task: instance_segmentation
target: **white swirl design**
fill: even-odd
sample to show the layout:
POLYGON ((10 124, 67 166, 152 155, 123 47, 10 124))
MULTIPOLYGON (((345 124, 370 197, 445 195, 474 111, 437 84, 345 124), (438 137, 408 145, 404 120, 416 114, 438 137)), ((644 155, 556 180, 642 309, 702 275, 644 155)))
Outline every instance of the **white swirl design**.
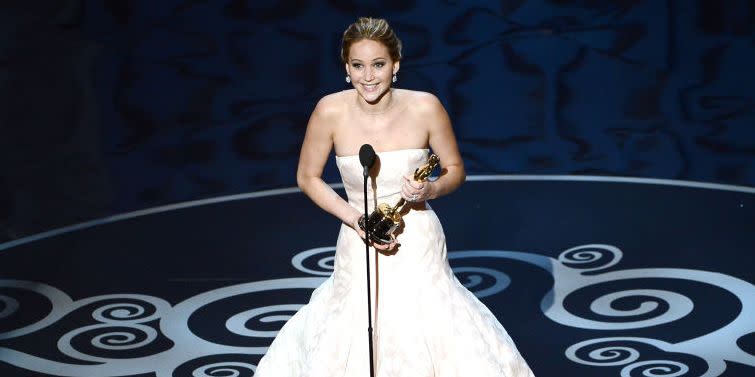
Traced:
POLYGON ((18 310, 19 306, 19 302, 11 296, 0 295, 0 303, 2 303, 2 310, 0 310, 0 319, 11 316, 13 314, 18 310))
MULTIPOLYGON (((640 358, 640 352, 632 347, 612 344, 595 349, 588 352, 589 359, 581 358, 578 354, 582 349, 590 347, 600 343, 609 343, 617 339, 597 339, 578 343, 568 348, 565 353, 568 359, 581 364, 595 366, 617 366, 632 363, 640 358)), ((626 341, 625 338, 620 340, 626 341)))
POLYGON ((584 341, 571 346, 566 350, 565 355, 572 361, 580 364, 601 367, 624 366, 619 374, 623 377, 632 377, 636 369, 640 371, 642 376, 653 377, 673 377, 685 375, 690 371, 689 366, 679 361, 671 360, 641 360, 641 353, 633 346, 639 343, 672 354, 687 354, 696 356, 706 361, 708 368, 700 377, 715 377, 723 373, 726 368, 724 360, 716 359, 717 355, 707 354, 701 350, 697 353, 690 352, 683 343, 673 344, 654 339, 631 337, 616 337, 612 338, 603 338, 584 341), (599 347, 587 353, 589 359, 582 358, 578 354, 593 347, 599 347))
POLYGON ((56 288, 40 282, 36 282, 16 280, 4 280, 0 279, 0 287, 5 287, 18 289, 36 293, 47 299, 52 305, 52 311, 43 318, 34 323, 24 327, 4 332, 0 332, 0 340, 13 338, 29 334, 38 331, 51 325, 61 319, 67 312, 64 308, 71 306, 71 300, 69 296, 56 288))
MULTIPOLYGON (((235 362, 224 362, 220 363, 216 363, 201 367, 192 372, 192 377, 241 377, 242 375, 240 370, 248 370, 252 372, 256 372, 256 366, 247 363, 235 362)), ((252 373, 247 376, 251 377, 252 373)))
POLYGON ((499 271, 487 268, 479 267, 458 267, 453 269, 455 274, 463 276, 467 279, 463 285, 469 290, 473 292, 479 298, 490 296, 499 293, 507 288, 511 281, 508 275, 499 271), (494 285, 479 290, 484 280, 482 276, 477 274, 487 275, 494 279, 494 285), (468 274, 470 273, 477 273, 475 274, 468 274))
POLYGON ((329 247, 323 247, 315 248, 301 252, 295 255, 292 260, 293 266, 298 270, 305 273, 317 276, 330 276, 333 272, 335 260, 334 254, 335 250, 334 246, 329 247), (317 265, 323 270, 314 270, 304 266, 304 262, 315 255, 326 253, 332 254, 318 260, 317 265))
POLYGON ((146 311, 144 306, 133 303, 118 303, 114 304, 109 304, 97 309, 93 313, 93 317, 98 321, 105 323, 126 323, 124 322, 141 323, 146 322, 157 318, 156 315, 145 317, 141 317, 146 311))
MULTIPOLYGON (((625 280, 658 278, 663 279, 685 279, 718 286, 730 290, 735 295, 742 299, 748 290, 741 283, 749 285, 749 289, 753 288, 751 284, 735 278, 720 274, 694 270, 672 269, 641 269, 613 271, 597 274, 591 273, 597 268, 577 269, 560 264, 552 265, 552 273, 555 280, 554 287, 541 302, 541 308, 548 317, 557 322, 570 326, 588 329, 605 330, 625 330, 665 324, 684 317, 692 311, 694 305, 690 299, 677 293, 650 289, 621 291, 599 298, 590 305, 590 309, 597 314, 628 318, 622 322, 612 322, 595 320, 581 317, 567 311, 564 302, 569 295, 586 287, 625 280), (613 308, 611 304, 617 299, 632 296, 649 296, 666 303, 669 307, 666 311, 648 319, 631 321, 630 316, 648 313, 657 307, 657 303, 647 302, 632 311, 620 311, 613 308)), ((621 253, 616 248, 615 252, 621 253)), ((612 262, 608 265, 616 264, 612 262)))
MULTIPOLYGON (((110 331, 99 335, 93 336, 90 343, 95 347, 102 350, 114 350, 118 351, 131 350, 143 347, 153 342, 158 336, 158 332, 151 327, 137 324, 128 324, 127 327, 119 326, 118 329, 127 329, 132 332, 120 331, 110 331), (139 340, 136 332, 143 334, 143 339, 139 340)), ((94 362, 106 362, 110 359, 106 357, 100 357, 82 352, 74 348, 73 343, 74 338, 81 335, 98 330, 108 329, 112 329, 114 325, 106 324, 99 324, 76 329, 62 336, 58 342, 58 347, 62 353, 75 359, 94 362)))
MULTIPOLYGON (((126 332, 109 332, 111 333, 102 334, 93 338, 91 344, 96 347, 104 349, 117 350, 131 349, 140 347, 141 345, 148 344, 148 342, 141 342, 133 343, 138 337, 132 333, 126 332)), ((154 332, 150 334, 154 339, 158 334, 154 332)))
POLYGON ((278 331, 265 331, 250 329, 246 327, 246 323, 251 319, 269 313, 275 313, 283 311, 291 312, 291 315, 270 315, 259 318, 259 322, 280 322, 284 323, 290 319, 293 314, 300 309, 303 305, 293 304, 283 305, 268 306, 254 309, 237 314, 230 318, 226 323, 226 327, 232 332, 238 335, 253 337, 269 338, 273 338, 277 335, 278 331))
MULTIPOLYGON (((60 353, 81 363, 68 363, 47 359, 7 347, 0 347, 0 361, 22 369, 48 375, 106 377, 117 375, 153 374, 157 377, 172 377, 175 370, 188 362, 221 355, 264 355, 267 346, 241 346, 222 343, 235 336, 269 340, 277 331, 263 330, 249 322, 283 323, 305 304, 257 305, 248 296, 256 293, 295 289, 314 290, 332 273, 335 247, 319 247, 300 252, 292 258, 293 267, 308 276, 260 281, 233 285, 201 293, 173 306, 163 299, 146 295, 116 294, 85 298, 75 301, 62 291, 40 282, 12 280, 0 280, 0 286, 32 292, 51 302, 50 313, 41 313, 35 323, 0 333, 0 340, 21 337, 47 328, 77 310, 88 310, 95 322, 70 331, 56 341, 60 353), (231 337, 206 339, 188 325, 192 316, 218 302, 242 296, 245 308, 238 312, 220 315, 231 337), (159 337, 165 337, 172 346, 167 350, 154 346, 159 337), (74 344, 80 348, 89 343, 88 350, 75 349, 74 344)), ((646 360, 636 346, 640 343, 670 354, 692 355, 705 361, 708 370, 693 372, 704 377, 715 377, 725 373, 727 361, 755 367, 755 356, 748 354, 736 344, 736 340, 755 331, 755 285, 735 277, 708 271, 666 268, 615 269, 623 255, 618 248, 608 245, 590 244, 564 250, 556 259, 535 253, 495 250, 473 250, 448 252, 450 262, 488 258, 535 266, 553 279, 553 287, 541 300, 540 307, 546 317, 561 325, 598 331, 619 330, 623 332, 673 322, 685 317, 695 310, 694 302, 684 294, 645 287, 612 291, 591 300, 589 306, 591 316, 605 319, 585 318, 566 309, 565 302, 573 294, 591 286, 611 287, 612 283, 659 279, 684 280, 715 286, 730 293, 740 301, 741 309, 736 318, 715 331, 674 343, 668 343, 654 339, 631 337, 608 337, 583 341, 568 348, 564 355, 572 362, 597 368, 621 367, 620 376, 675 377, 690 373, 690 367, 677 360, 646 360), (639 302, 632 308, 616 309, 627 298, 639 302)), ((503 271, 487 267, 460 265, 454 269, 463 283, 479 297, 492 297, 510 287, 511 278, 503 271)), ((249 363, 225 361, 203 366, 192 371, 195 377, 245 376, 253 373, 256 367, 249 363)), ((24 309, 24 300, 4 294, 0 298, 3 304, 0 319, 24 309)))
POLYGON ((580 270, 585 271, 597 271, 606 269, 615 265, 621 260, 621 253, 619 249, 610 245, 592 244, 571 248, 563 252, 559 256, 558 261, 565 265, 575 265, 596 263, 600 261, 608 255, 608 260, 595 267, 585 267, 580 270))
POLYGON ((632 348, 615 346, 613 347, 606 347, 597 349, 589 353, 590 358, 599 361, 593 362, 585 361, 581 363, 592 365, 601 366, 622 365, 635 360, 639 358, 639 352, 632 348))
MULTIPOLYGON (((669 322, 677 320, 692 312, 694 305, 692 301, 687 297, 677 293, 659 290, 647 289, 637 289, 633 290, 626 290, 605 295, 594 300, 590 307, 593 312, 601 315, 613 317, 624 317, 637 316, 651 313, 660 306, 655 302, 649 301, 642 302, 637 308, 630 310, 620 310, 614 309, 613 303, 619 300, 629 297, 653 297, 666 302, 671 307, 676 309, 672 311, 670 310, 661 316, 644 321, 636 321, 632 322, 632 326, 637 327, 644 327, 651 326, 659 322, 669 322)), ((624 326, 627 326, 628 322, 623 322, 624 326)))
POLYGON ((633 371, 637 369, 642 370, 642 376, 649 377, 676 377, 686 375, 689 371, 689 367, 685 364, 678 362, 666 360, 649 360, 647 361, 634 363, 625 367, 621 371, 621 377, 632 377, 633 371))

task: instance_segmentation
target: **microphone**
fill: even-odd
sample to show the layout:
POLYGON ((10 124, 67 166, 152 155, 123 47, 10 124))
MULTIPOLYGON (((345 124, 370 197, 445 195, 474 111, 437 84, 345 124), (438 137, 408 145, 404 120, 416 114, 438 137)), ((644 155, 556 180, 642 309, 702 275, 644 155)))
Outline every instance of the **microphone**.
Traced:
POLYGON ((365 144, 361 146, 359 152, 359 156, 360 162, 364 169, 363 172, 363 176, 366 177, 368 176, 368 170, 375 164, 376 154, 373 148, 370 144, 365 144))
POLYGON ((369 215, 368 208, 368 195, 367 191, 368 177, 368 171, 375 164, 376 154, 371 144, 363 144, 359 151, 359 156, 360 162, 364 169, 363 174, 364 213, 358 221, 359 225, 365 232, 365 236, 364 240, 365 244, 366 270, 366 287, 368 331, 368 352, 370 364, 370 376, 374 377, 373 344, 373 338, 371 298, 370 288, 371 284, 370 273, 371 275, 369 252, 371 233, 367 223, 369 215))

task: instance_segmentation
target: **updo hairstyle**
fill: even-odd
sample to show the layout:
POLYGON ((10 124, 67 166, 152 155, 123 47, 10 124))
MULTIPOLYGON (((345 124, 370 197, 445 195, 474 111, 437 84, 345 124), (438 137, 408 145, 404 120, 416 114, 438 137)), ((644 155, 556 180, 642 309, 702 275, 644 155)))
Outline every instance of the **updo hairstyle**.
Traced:
POLYGON ((397 62, 401 60, 401 52, 402 46, 401 42, 395 34, 393 30, 385 19, 366 17, 360 17, 357 21, 352 24, 344 31, 342 40, 341 53, 341 58, 343 63, 347 63, 350 47, 356 42, 367 39, 379 42, 386 46, 392 60, 397 62))

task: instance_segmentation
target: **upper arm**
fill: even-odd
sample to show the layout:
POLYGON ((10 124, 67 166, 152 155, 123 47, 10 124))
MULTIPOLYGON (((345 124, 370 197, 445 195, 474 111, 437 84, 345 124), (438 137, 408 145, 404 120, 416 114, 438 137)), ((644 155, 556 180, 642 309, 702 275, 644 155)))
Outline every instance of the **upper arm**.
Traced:
POLYGON ((450 119, 441 102, 433 95, 428 95, 423 101, 423 107, 427 113, 428 125, 428 140, 431 150, 438 156, 441 166, 444 170, 450 167, 458 168, 463 177, 464 173, 463 162, 452 127, 450 119))
POLYGON ((317 177, 321 176, 328 158, 333 147, 333 135, 332 120, 329 115, 329 108, 328 101, 321 99, 313 111, 308 122, 306 132, 302 143, 297 171, 297 180, 300 181, 305 178, 317 177))

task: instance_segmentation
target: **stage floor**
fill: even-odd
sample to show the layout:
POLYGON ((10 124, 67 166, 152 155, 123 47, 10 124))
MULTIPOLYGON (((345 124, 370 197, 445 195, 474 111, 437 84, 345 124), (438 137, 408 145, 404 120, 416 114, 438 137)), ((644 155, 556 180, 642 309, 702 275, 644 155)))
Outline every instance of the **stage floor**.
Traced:
MULTIPOLYGON (((581 176, 471 176, 458 192, 431 203, 443 223, 447 238, 450 262, 460 280, 497 315, 538 377, 559 376, 601 377, 616 376, 755 376, 755 188, 677 181, 581 176)), ((0 244, 0 376, 176 376, 250 376, 281 324, 307 301, 313 289, 330 274, 339 222, 319 209, 296 189, 280 189, 178 204, 114 216, 0 244)))

